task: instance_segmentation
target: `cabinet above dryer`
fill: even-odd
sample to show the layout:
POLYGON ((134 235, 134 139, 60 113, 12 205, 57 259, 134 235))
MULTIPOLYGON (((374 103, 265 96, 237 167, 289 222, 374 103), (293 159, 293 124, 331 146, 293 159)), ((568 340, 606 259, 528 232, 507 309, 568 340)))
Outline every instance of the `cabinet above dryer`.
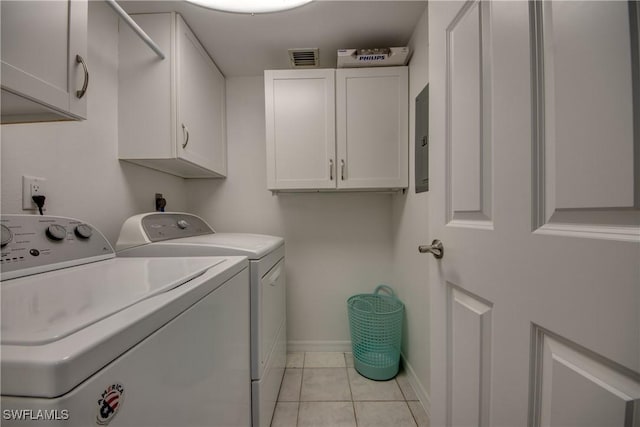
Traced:
POLYGON ((64 1, 0 1, 1 29, 1 123, 20 123, 85 119, 89 74, 87 63, 87 27, 88 5, 86 0, 68 0, 64 1))
POLYGON ((268 190, 276 191, 382 191, 397 190, 408 187, 408 67, 265 71, 265 98, 268 190))
POLYGON ((225 78, 180 15, 173 12, 131 15, 137 24, 168 54, 166 59, 161 60, 141 42, 131 29, 121 23, 119 34, 119 159, 186 178, 226 177, 226 143, 225 78))

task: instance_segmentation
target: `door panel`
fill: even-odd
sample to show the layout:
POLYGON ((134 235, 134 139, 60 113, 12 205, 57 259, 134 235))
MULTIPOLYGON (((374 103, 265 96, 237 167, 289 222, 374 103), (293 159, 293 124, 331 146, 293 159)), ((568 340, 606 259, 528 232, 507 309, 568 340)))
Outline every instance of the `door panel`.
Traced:
POLYGON ((576 208, 633 207, 633 146, 632 91, 628 5, 624 2, 609 4, 595 2, 587 4, 568 2, 542 3, 545 75, 549 77, 545 90, 545 109, 548 117, 546 131, 548 143, 547 164, 555 158, 555 188, 557 209, 576 208), (616 150, 610 149, 611 144, 616 144, 616 150), (572 108, 576 103, 582 108, 572 108))
POLYGON ((637 88, 631 76, 636 75, 633 42, 619 48, 624 32, 630 41, 634 26, 627 23, 630 9, 615 2, 447 2, 429 3, 430 170, 429 233, 444 242, 444 259, 430 258, 431 338, 431 425, 543 426, 640 425, 636 419, 640 362, 640 212, 636 205, 638 187, 637 109, 632 94, 637 88), (548 45, 570 50, 560 61, 547 61, 546 39, 548 45), (584 98, 594 93, 623 90, 625 97, 602 95, 595 106, 584 98), (587 173, 601 174, 617 165, 623 170, 594 181, 581 178, 587 173), (612 82, 601 68, 626 69, 612 82), (545 20, 546 6, 565 19, 545 20), (599 27, 582 41, 581 35, 589 25, 599 27), (553 30, 553 41, 544 38, 550 24, 553 30), (547 134, 556 138, 553 146, 548 145, 547 134), (553 82, 552 99, 545 96, 553 82), (609 128, 603 137, 600 127, 609 128), (593 117, 603 110, 598 122, 593 117))
POLYGON ((399 174, 396 158, 398 150, 396 142, 400 124, 394 119, 398 114, 399 107, 398 98, 398 89, 399 85, 397 77, 387 77, 386 79, 376 78, 347 78, 345 82, 345 90, 348 101, 346 114, 347 126, 347 136, 344 148, 348 162, 350 179, 366 178, 378 175, 391 179, 396 178, 399 174), (371 150, 370 143, 378 139, 388 142, 375 151, 371 150), (381 98, 390 102, 379 102, 381 98))
POLYGON ((313 180, 325 180, 328 173, 326 158, 328 150, 325 141, 334 139, 325 134, 325 125, 324 118, 326 108, 324 103, 326 87, 326 82, 321 79, 315 79, 305 80, 280 80, 274 81, 274 90, 277 94, 274 100, 274 107, 278 116, 287 116, 292 117, 291 123, 284 123, 280 126, 276 118, 275 140, 281 141, 276 150, 276 165, 282 166, 276 170, 276 179, 286 181, 300 179, 304 177, 313 180), (309 117, 317 117, 321 120, 309 121, 309 117), (323 101, 318 103, 308 101, 316 99, 323 101), (322 143, 314 143, 317 138, 322 143), (297 98, 298 102, 289 102, 297 98))
POLYGON ((535 2, 531 4, 534 64, 533 84, 535 93, 534 102, 537 113, 534 164, 534 184, 538 186, 534 202, 534 228, 542 228, 542 232, 557 232, 561 234, 591 234, 598 238, 635 239, 640 235, 638 230, 639 186, 638 137, 634 137, 634 123, 638 125, 638 112, 633 109, 635 81, 631 78, 637 67, 633 60, 638 54, 638 40, 630 35, 637 31, 637 16, 630 20, 630 13, 637 15, 627 2, 568 2, 535 2))
POLYGON ((490 384, 491 358, 491 304, 463 291, 449 283, 449 302, 448 331, 451 359, 451 369, 450 373, 451 395, 449 399, 450 406, 448 410, 452 425, 457 426, 488 426, 489 406, 491 394, 490 384))
MULTIPOLYGON (((8 1, 2 3, 2 34, 7 36, 2 38, 2 61, 23 72, 36 81, 40 81, 65 94, 69 93, 67 67, 69 35, 69 16, 70 2, 62 2, 38 1, 28 2, 8 1)), ((68 108, 65 103, 61 108, 68 108)))
POLYGON ((573 343, 556 336, 535 325, 533 329, 535 354, 533 358, 534 370, 532 384, 534 388, 535 403, 533 407, 534 426, 551 426, 555 427, 588 426, 596 427, 607 426, 637 426, 640 422, 640 375, 609 360, 604 359, 573 343))
POLYGON ((491 185, 492 173, 491 169, 490 108, 490 60, 487 42, 489 27, 487 4, 477 1, 467 2, 447 28, 446 52, 447 62, 447 168, 447 219, 455 225, 477 227, 491 227, 491 185))

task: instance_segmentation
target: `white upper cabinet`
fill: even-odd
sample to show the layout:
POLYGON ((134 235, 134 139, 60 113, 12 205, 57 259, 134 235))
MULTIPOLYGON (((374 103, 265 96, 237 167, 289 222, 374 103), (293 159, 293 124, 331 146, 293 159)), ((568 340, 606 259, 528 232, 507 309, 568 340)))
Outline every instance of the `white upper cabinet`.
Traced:
POLYGON ((14 123, 67 120, 77 120, 86 118, 86 100, 88 95, 89 73, 87 61, 87 1, 71 0, 67 1, 0 1, 1 27, 1 123, 14 123))
POLYGON ((374 69, 338 69, 265 71, 265 97, 268 189, 273 190, 394 190, 408 187, 408 78, 407 67, 390 67, 374 69))
POLYGON ((335 70, 323 70, 303 70, 265 71, 265 96, 268 188, 272 190, 279 189, 336 189, 335 154, 335 70))
POLYGON ((120 24, 119 35, 119 158, 144 166, 186 178, 217 177, 226 177, 226 142, 225 79, 180 15, 173 13, 131 15, 132 17, 159 46, 168 57, 163 61, 141 41, 128 26, 120 24))
POLYGON ((337 69, 336 74, 336 112, 338 159, 340 169, 338 187, 351 189, 384 188, 407 188, 408 182, 408 67, 381 67, 360 69, 337 69))
POLYGON ((177 59, 179 65, 176 70, 177 80, 177 122, 179 126, 177 130, 177 140, 182 142, 178 147, 178 156, 185 160, 205 167, 222 175, 226 175, 226 134, 225 111, 225 78, 221 73, 180 16, 177 18, 177 59), (183 128, 189 140, 184 139, 183 128))

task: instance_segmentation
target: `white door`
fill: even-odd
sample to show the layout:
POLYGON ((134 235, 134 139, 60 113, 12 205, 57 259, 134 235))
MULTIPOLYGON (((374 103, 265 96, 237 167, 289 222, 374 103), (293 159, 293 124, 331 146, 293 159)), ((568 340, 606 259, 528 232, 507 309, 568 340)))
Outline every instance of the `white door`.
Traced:
POLYGON ((408 74, 407 67, 382 67, 361 69, 336 69, 336 124, 337 138, 338 188, 406 188, 408 184, 408 74))
POLYGON ((225 81, 223 76, 179 14, 177 20, 177 94, 178 100, 177 149, 178 157, 222 175, 226 175, 226 131, 225 108, 225 81))
POLYGON ((272 190, 283 189, 336 189, 335 136, 335 69, 314 69, 312 70, 265 70, 265 101, 267 174, 268 188, 272 190))
MULTIPOLYGON (((2 26, 1 48, 2 56, 2 85, 11 91, 63 112, 81 118, 86 117, 86 101, 88 93, 78 97, 77 92, 86 81, 88 90, 89 81, 82 64, 76 62, 76 54, 80 56, 87 66, 87 2, 77 1, 3 1, 1 5, 2 26)), ((27 113, 23 104, 18 113, 27 113)))
POLYGON ((430 235, 444 243, 444 256, 440 261, 430 256, 431 322, 431 417, 433 426, 621 426, 640 426, 640 139, 638 63, 638 19, 635 5, 624 2, 505 2, 429 2, 430 78, 430 180, 429 219, 430 235))

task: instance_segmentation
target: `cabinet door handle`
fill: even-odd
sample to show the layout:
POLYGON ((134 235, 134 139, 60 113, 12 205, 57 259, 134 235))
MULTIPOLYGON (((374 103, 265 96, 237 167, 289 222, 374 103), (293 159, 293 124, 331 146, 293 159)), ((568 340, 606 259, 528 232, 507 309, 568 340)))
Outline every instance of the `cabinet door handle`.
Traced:
POLYGON ((80 55, 76 55, 76 63, 81 64, 83 68, 84 74, 84 81, 83 85, 81 89, 76 91, 76 97, 78 98, 82 98, 85 94, 87 90, 89 81, 89 74, 87 66, 84 60, 80 55))
POLYGON ((333 173, 334 166, 334 162, 333 159, 329 159, 329 164, 330 178, 331 182, 334 178, 333 173))
POLYGON ((341 159, 341 180, 345 180, 345 163, 344 159, 341 159))
POLYGON ((182 145, 182 148, 185 149, 189 141, 189 132, 187 127, 183 124, 182 123, 183 135, 185 135, 184 141, 182 145))

